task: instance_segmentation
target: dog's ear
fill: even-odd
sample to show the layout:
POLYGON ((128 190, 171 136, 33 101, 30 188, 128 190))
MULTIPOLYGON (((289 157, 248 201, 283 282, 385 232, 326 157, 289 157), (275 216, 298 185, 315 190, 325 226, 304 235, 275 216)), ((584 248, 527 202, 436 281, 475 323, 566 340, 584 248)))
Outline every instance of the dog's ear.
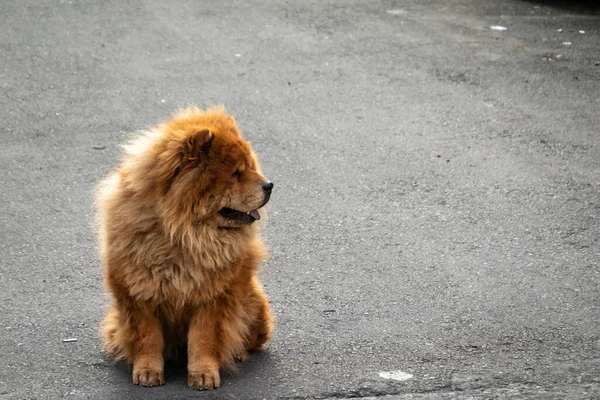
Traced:
POLYGON ((187 157, 193 158, 198 157, 201 153, 205 153, 209 150, 214 139, 214 134, 209 131, 208 129, 204 129, 194 134, 187 139, 184 148, 184 152, 187 157))
POLYGON ((214 134, 207 129, 204 129, 197 132, 183 140, 176 141, 174 146, 170 147, 158 154, 158 163, 153 167, 152 174, 146 179, 150 180, 155 179, 154 186, 159 189, 160 193, 166 193, 172 185, 176 178, 183 170, 186 166, 195 165, 200 162, 209 149, 214 139, 214 134))
POLYGON ((193 163, 198 163, 208 152, 214 139, 214 134, 207 129, 205 129, 195 133, 184 140, 184 142, 180 144, 179 150, 169 156, 167 151, 167 156, 162 159, 168 175, 164 181, 167 182, 166 188, 170 187, 177 176, 182 170, 183 164, 186 160, 193 163))

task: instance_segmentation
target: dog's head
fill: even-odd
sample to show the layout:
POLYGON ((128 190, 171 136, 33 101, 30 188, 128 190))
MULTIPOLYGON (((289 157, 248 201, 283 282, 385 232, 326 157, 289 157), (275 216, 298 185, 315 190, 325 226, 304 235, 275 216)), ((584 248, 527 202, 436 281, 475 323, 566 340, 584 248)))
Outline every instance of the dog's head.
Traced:
POLYGON ((260 172, 258 162, 249 142, 244 141, 232 117, 227 115, 222 107, 203 111, 193 107, 181 111, 164 124, 150 131, 126 147, 128 155, 123 164, 124 178, 133 189, 157 204, 164 218, 175 223, 208 224, 221 228, 239 228, 249 225, 260 218, 259 209, 268 203, 273 185, 260 172))

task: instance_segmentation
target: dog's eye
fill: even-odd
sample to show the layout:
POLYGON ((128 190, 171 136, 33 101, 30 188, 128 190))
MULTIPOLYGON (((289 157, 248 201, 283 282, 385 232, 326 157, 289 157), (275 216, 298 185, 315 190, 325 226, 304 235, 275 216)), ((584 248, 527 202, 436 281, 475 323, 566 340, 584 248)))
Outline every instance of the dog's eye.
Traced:
POLYGON ((239 179, 240 175, 240 171, 238 170, 237 170, 232 174, 232 178, 235 179, 239 179))

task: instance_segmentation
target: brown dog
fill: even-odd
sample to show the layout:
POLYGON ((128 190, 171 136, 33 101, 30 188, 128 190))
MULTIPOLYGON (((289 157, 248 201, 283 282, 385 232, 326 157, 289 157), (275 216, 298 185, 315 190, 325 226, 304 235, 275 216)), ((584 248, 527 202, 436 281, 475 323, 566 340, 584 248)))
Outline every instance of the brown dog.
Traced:
POLYGON ((261 349, 270 339, 273 321, 267 298, 256 276, 256 271, 265 255, 256 220, 260 219, 259 209, 268 202, 273 185, 261 175, 255 154, 243 139, 232 117, 227 115, 221 106, 204 111, 191 107, 178 112, 170 121, 142 133, 125 147, 125 154, 117 170, 102 181, 96 195, 101 257, 105 267, 105 278, 114 302, 105 317, 102 328, 106 350, 115 357, 133 363, 133 382, 142 386, 156 386, 164 383, 164 358, 187 350, 188 384, 191 388, 209 390, 220 386, 219 367, 232 367, 236 360, 245 359, 248 351, 261 349))

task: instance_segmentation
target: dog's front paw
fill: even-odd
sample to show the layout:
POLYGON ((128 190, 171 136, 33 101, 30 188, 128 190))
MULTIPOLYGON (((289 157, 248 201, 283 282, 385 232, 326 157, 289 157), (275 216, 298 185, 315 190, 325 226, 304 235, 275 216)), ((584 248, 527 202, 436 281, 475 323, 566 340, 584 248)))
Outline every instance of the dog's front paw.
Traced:
POLYGON ((145 368, 135 369, 134 367, 133 376, 133 383, 140 386, 150 387, 162 385, 165 383, 164 376, 164 371, 156 369, 145 368))
POLYGON ((211 390, 220 387, 220 379, 219 372, 218 368, 211 367, 213 368, 206 368, 201 371, 188 371, 188 386, 193 389, 200 390, 211 390))

